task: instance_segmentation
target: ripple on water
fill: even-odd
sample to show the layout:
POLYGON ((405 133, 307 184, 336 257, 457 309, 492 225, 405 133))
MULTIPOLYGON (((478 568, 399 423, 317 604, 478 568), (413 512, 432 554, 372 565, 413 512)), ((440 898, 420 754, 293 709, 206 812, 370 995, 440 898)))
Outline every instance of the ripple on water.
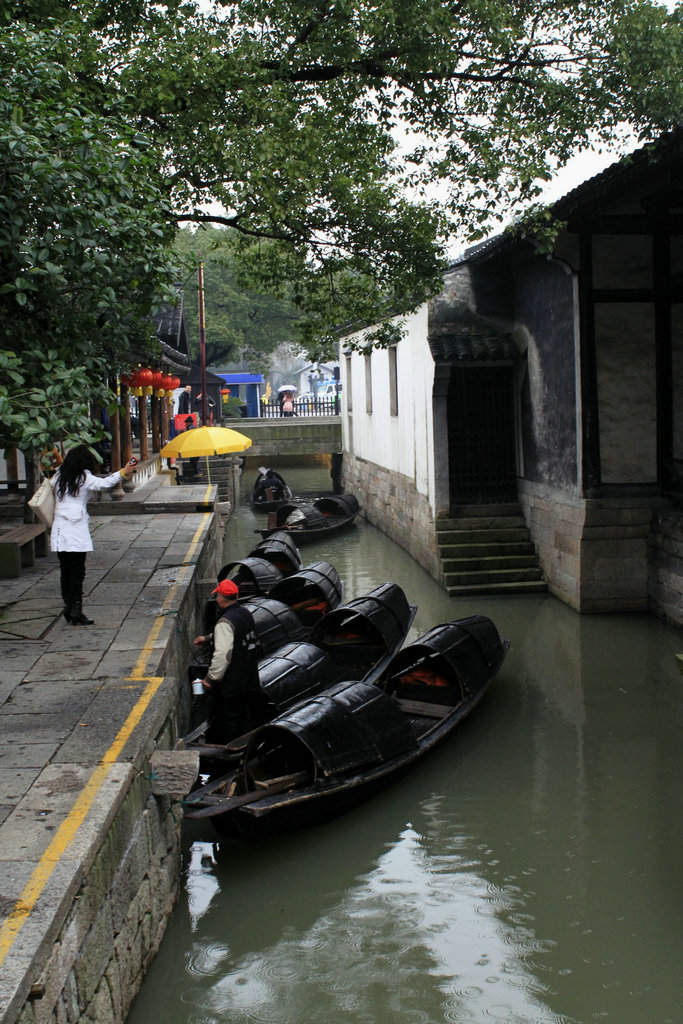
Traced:
POLYGON ((230 955, 230 949, 228 945, 217 943, 209 943, 192 949, 188 955, 186 968, 188 974, 192 977, 212 977, 218 969, 230 955))

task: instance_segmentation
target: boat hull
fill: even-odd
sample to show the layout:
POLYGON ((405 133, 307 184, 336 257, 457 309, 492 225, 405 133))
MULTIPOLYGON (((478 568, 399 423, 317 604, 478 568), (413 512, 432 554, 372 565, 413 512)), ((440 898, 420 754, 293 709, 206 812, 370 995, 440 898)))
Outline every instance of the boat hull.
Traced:
POLYGON ((218 833, 228 836, 259 837, 327 821, 363 802, 393 783, 455 730, 483 699, 505 658, 510 643, 500 638, 494 625, 483 615, 437 626, 414 643, 396 653, 374 686, 366 680, 341 682, 296 706, 253 734, 246 747, 240 766, 226 780, 223 796, 197 794, 198 811, 189 810, 188 817, 210 817, 218 833))

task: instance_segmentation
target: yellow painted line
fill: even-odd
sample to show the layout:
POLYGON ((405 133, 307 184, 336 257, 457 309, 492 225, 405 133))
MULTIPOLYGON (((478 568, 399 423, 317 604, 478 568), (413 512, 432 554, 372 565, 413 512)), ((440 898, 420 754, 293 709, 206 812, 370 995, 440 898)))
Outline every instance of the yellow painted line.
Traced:
MULTIPOLYGON (((145 676, 144 669, 153 651, 153 645, 163 626, 164 618, 189 567, 184 565, 162 606, 164 610, 156 617, 137 663, 127 681, 146 683, 145 688, 101 761, 96 765, 91 777, 40 859, 23 891, 0 929, 0 966, 8 954, 21 928, 29 917, 60 859, 74 839, 112 767, 138 724, 163 681, 163 676, 145 676)), ((209 512, 203 514, 202 521, 190 544, 185 561, 189 559, 198 546, 209 512)))

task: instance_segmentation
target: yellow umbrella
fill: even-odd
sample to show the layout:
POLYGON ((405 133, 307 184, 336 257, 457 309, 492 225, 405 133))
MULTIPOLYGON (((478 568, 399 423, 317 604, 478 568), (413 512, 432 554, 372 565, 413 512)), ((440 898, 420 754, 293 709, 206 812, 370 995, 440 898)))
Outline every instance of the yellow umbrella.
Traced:
POLYGON ((208 456, 213 455, 240 452, 250 447, 252 443, 251 439, 235 430, 219 427, 201 427, 182 432, 166 444, 161 450, 160 454, 165 457, 175 457, 192 458, 202 456, 207 456, 207 475, 209 472, 208 456))

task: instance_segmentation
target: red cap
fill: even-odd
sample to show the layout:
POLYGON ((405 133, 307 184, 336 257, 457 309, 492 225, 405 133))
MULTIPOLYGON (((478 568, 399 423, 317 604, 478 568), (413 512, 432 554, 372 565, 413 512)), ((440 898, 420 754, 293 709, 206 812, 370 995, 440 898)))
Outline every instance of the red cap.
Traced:
POLYGON ((214 594, 218 593, 226 597, 236 597, 239 593, 239 588, 231 579, 225 579, 219 583, 219 585, 211 592, 214 594))

